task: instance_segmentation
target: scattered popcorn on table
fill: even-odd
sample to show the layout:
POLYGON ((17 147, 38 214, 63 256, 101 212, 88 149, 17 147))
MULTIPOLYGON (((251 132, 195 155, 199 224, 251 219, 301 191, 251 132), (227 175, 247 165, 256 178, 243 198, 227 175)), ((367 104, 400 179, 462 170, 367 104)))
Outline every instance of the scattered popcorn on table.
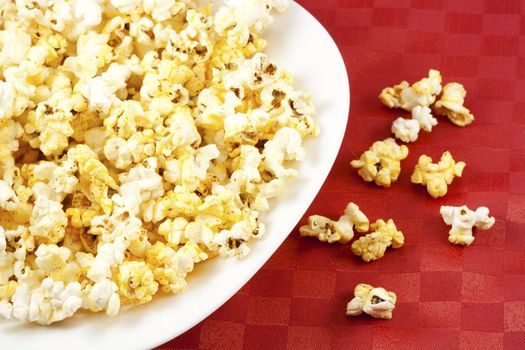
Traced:
POLYGON ((300 232, 301 236, 310 237, 316 237, 323 242, 334 243, 332 242, 346 243, 352 239, 354 235, 354 229, 360 232, 364 232, 368 231, 369 225, 369 221, 365 214, 361 211, 357 205, 353 203, 349 203, 346 208, 343 215, 336 222, 326 217, 318 215, 309 216, 308 225, 304 225, 300 227, 300 232))
POLYGON ((495 222, 495 218, 489 216, 489 209, 485 207, 480 207, 475 210, 477 211, 470 210, 466 205, 460 207, 448 206, 441 206, 440 211, 443 219, 446 224, 452 226, 449 232, 449 237, 448 239, 450 243, 461 245, 471 245, 474 240, 473 231, 474 226, 482 230, 487 230, 491 228, 495 222))
POLYGON ((392 312, 395 307, 395 305, 397 298, 395 293, 387 291, 384 288, 374 287, 368 284, 360 283, 355 287, 354 294, 355 297, 347 304, 346 313, 349 316, 360 316, 363 312, 375 318, 390 319, 392 318, 392 312))
POLYGON ((370 225, 370 229, 372 232, 360 238, 352 243, 352 250, 354 254, 361 257, 366 262, 377 260, 383 257, 387 248, 391 245, 393 249, 398 249, 404 245, 404 236, 402 232, 397 230, 394 220, 390 219, 386 222, 381 219, 370 225))
MULTIPOLYGON (((266 43, 260 32, 273 21, 273 13, 286 10, 286 0, 246 0, 232 2, 212 13, 212 5, 200 7, 196 2, 168 0, 75 0, 67 1, 12 1, 2 15, 0 34, 0 250, 0 316, 47 325, 70 317, 80 309, 116 316, 121 306, 148 303, 159 290, 170 293, 182 292, 195 265, 215 256, 242 258, 249 253, 249 242, 264 235, 265 225, 258 219, 297 171, 290 168, 290 162, 304 159, 303 138, 319 134, 310 95, 294 89, 292 76, 263 53, 266 43)), ((368 226, 368 221, 356 207, 348 207, 339 229, 347 234, 368 226)))
POLYGON ((378 141, 373 144, 370 149, 362 154, 359 159, 351 162, 352 167, 359 169, 358 173, 366 182, 370 182, 374 181, 378 186, 388 187, 398 179, 401 170, 400 161, 404 159, 408 156, 408 148, 404 145, 399 146, 393 138, 389 138, 382 141, 378 141))
POLYGON ((434 198, 442 197, 445 196, 448 190, 448 185, 450 185, 455 177, 461 177, 466 164, 463 162, 455 162, 450 153, 447 151, 442 154, 440 161, 437 163, 432 163, 432 158, 425 155, 420 156, 411 178, 412 183, 425 185, 429 194, 434 198))
POLYGON ((466 107, 464 107, 464 100, 467 92, 462 84, 456 83, 448 83, 443 88, 442 94, 439 100, 435 103, 434 108, 435 112, 440 115, 447 116, 451 122, 458 126, 463 127, 470 124, 474 121, 474 117, 466 107))
POLYGON ((430 69, 428 75, 428 77, 424 78, 410 86, 407 81, 403 81, 397 85, 383 89, 379 96, 380 101, 386 106, 390 108, 401 108, 407 111, 412 111, 413 108, 417 106, 431 106, 435 101, 437 96, 441 93, 442 87, 441 85, 442 79, 440 72, 436 70, 430 69))

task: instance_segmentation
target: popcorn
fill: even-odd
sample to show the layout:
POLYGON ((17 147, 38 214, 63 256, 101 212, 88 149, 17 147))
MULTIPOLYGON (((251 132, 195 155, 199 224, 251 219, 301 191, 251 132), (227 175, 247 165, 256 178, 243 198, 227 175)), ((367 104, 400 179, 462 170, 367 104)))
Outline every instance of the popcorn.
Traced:
POLYGON ((51 272, 65 267, 70 256, 72 252, 67 248, 63 247, 59 247, 55 245, 51 245, 41 244, 38 248, 35 253, 36 258, 35 263, 38 268, 43 270, 47 272, 51 272))
POLYGON ((89 286, 82 291, 82 307, 92 311, 97 312, 105 309, 108 316, 115 316, 118 314, 121 305, 120 298, 117 292, 117 287, 115 283, 108 279, 104 279, 89 286))
MULTIPOLYGON (((80 309, 116 316, 122 306, 148 303, 159 290, 171 293, 182 292, 195 265, 214 256, 242 258, 248 254, 250 241, 262 237, 266 228, 259 220, 260 212, 269 209, 269 200, 281 192, 288 179, 298 174, 288 163, 304 158, 303 137, 318 135, 319 129, 313 119, 314 109, 309 95, 295 89, 292 76, 261 52, 267 44, 260 35, 263 28, 271 23, 273 10, 284 11, 285 0, 250 0, 218 9, 214 16, 211 5, 199 7, 194 1, 154 0, 23 0, 0 2, 0 200, 0 316, 48 325, 71 316, 80 309)), ((357 208, 349 208, 343 230, 366 226, 357 208)))
POLYGON ((464 205, 460 207, 446 206, 441 206, 440 212, 445 223, 451 226, 448 239, 450 243, 462 245, 471 245, 474 240, 473 232, 473 228, 476 227, 483 230, 487 230, 491 228, 495 222, 495 218, 489 216, 489 209, 485 207, 480 207, 473 211, 464 205))
POLYGON ((18 65, 24 60, 31 47, 31 36, 20 29, 5 29, 0 31, 0 46, 2 49, 0 53, 0 69, 5 69, 10 66, 18 65))
POLYGON ((412 119, 418 121, 420 128, 428 132, 432 132, 432 127, 437 125, 437 119, 432 116, 430 108, 425 106, 417 106, 412 109, 412 119))
POLYGON ((352 243, 352 250, 354 254, 361 257, 366 262, 368 262, 382 258, 384 255, 386 250, 390 245, 394 249, 398 249, 404 245, 404 237, 402 232, 398 231, 392 219, 390 219, 386 222, 380 219, 370 226, 371 233, 361 237, 352 243))
POLYGON ((397 299, 396 294, 388 291, 383 288, 375 288, 369 284, 361 283, 355 287, 354 292, 355 297, 347 304, 346 314, 350 316, 360 316, 363 312, 375 318, 391 319, 393 310, 397 299))
POLYGON ((421 155, 411 177, 411 183, 426 185, 428 193, 434 198, 445 196, 449 186, 455 177, 461 177, 466 164, 463 162, 455 162, 449 151, 443 153, 439 162, 437 163, 432 163, 432 158, 425 155, 421 155))
POLYGON ((366 182, 370 182, 374 181, 378 186, 389 187, 391 183, 397 180, 401 170, 400 165, 400 161, 404 159, 408 156, 408 148, 404 145, 398 146, 393 138, 389 138, 382 141, 378 141, 373 144, 368 151, 364 152, 358 160, 353 160, 351 163, 352 167, 359 169, 358 173, 366 182))
POLYGON ((437 96, 441 93, 442 87, 441 85, 442 79, 439 71, 431 69, 427 78, 424 78, 410 86, 408 82, 404 81, 397 85, 383 89, 379 96, 380 101, 389 108, 401 108, 410 111, 417 106, 431 106, 435 101, 437 96))
POLYGON ((396 138, 404 142, 413 142, 417 140, 420 128, 419 121, 412 119, 405 119, 399 116, 393 123, 391 128, 391 132, 395 135, 396 138))
POLYGON ((37 197, 33 209, 30 221, 29 232, 35 237, 54 244, 58 243, 64 236, 65 230, 68 220, 62 208, 63 208, 62 204, 56 201, 48 199, 44 197, 37 197))
POLYGON ((264 163, 269 171, 273 173, 278 178, 282 177, 286 178, 295 176, 296 171, 292 169, 286 169, 283 165, 283 161, 288 160, 302 160, 304 156, 304 150, 301 146, 301 136, 296 130, 289 128, 281 128, 275 135, 273 139, 267 142, 264 147, 263 154, 264 163))
POLYGON ((467 108, 463 106, 466 93, 466 91, 462 84, 456 83, 448 83, 443 88, 443 92, 439 100, 435 103, 434 108, 437 114, 447 116, 451 122, 458 126, 463 127, 472 123, 474 119, 474 117, 467 108))
POLYGON ((301 236, 317 237, 320 241, 324 242, 333 243, 333 242, 346 243, 352 239, 354 235, 354 228, 359 232, 368 232, 369 224, 368 218, 360 211, 358 206, 353 203, 349 203, 346 208, 343 216, 341 216, 337 222, 323 216, 317 215, 310 216, 308 220, 308 225, 304 225, 300 227, 300 232, 301 236))
POLYGON ((55 281, 51 278, 45 278, 39 287, 32 290, 25 284, 19 286, 12 298, 12 316, 20 320, 26 320, 40 324, 47 325, 64 319, 70 317, 80 308, 82 303, 81 294, 81 285, 77 282, 72 282, 66 285, 61 281, 55 281))
POLYGON ((18 206, 18 197, 17 197, 15 192, 4 181, 0 180, 0 207, 8 211, 15 211, 18 206))
POLYGON ((128 261, 130 262, 125 262, 119 266, 119 274, 117 275, 119 295, 123 296, 125 302, 135 304, 141 304, 149 302, 158 289, 158 284, 154 279, 153 273, 144 262, 134 261, 128 261))

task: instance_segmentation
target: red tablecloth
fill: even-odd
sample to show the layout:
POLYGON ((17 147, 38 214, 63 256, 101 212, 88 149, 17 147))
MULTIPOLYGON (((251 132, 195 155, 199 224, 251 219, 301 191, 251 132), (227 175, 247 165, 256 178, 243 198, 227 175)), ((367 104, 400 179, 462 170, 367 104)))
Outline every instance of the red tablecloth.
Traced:
POLYGON ((389 250, 382 260, 366 264, 352 254, 349 245, 324 244, 312 239, 300 239, 296 228, 268 262, 242 290, 216 312, 191 330, 161 347, 165 349, 400 349, 525 349, 525 2, 508 0, 467 1, 459 0, 301 0, 301 4, 320 20, 335 39, 346 61, 351 87, 351 111, 346 137, 332 172, 306 215, 317 214, 339 217, 348 201, 357 202, 371 220, 393 218, 406 237, 406 245, 398 250, 389 250), (425 76, 429 68, 440 69, 445 82, 457 81, 463 83, 468 92, 466 103, 476 117, 475 123, 465 128, 459 128, 442 118, 431 134, 422 132, 418 141, 409 145, 410 155, 403 163, 400 179, 387 190, 364 182, 348 164, 375 141, 390 136, 390 123, 404 112, 383 107, 376 98, 380 90, 404 79, 413 81, 425 76), (410 183, 410 175, 419 156, 424 153, 436 158, 449 149, 454 157, 468 163, 463 177, 454 181, 446 198, 435 200, 428 195, 424 187, 410 183), (442 204, 478 206, 487 205, 497 220, 491 231, 479 231, 472 246, 466 247, 450 245, 447 240, 448 229, 438 213, 442 204), (354 286, 361 282, 382 286, 397 293, 398 299, 393 319, 388 321, 345 316, 345 305, 352 296, 354 286))

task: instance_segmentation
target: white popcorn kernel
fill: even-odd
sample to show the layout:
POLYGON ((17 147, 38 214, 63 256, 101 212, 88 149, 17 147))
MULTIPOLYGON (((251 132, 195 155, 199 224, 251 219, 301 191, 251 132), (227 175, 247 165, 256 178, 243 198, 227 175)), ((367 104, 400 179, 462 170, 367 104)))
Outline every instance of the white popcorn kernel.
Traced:
POLYGON ((441 206, 440 212, 445 223, 451 226, 448 239, 450 243, 462 245, 471 245, 474 240, 473 232, 473 228, 476 227, 483 230, 487 230, 491 228, 495 222, 495 218, 489 216, 489 209, 485 207, 479 207, 475 212, 464 205, 460 207, 446 206, 441 206))
POLYGON ((282 177, 286 178, 295 175, 295 170, 289 169, 285 169, 283 162, 286 160, 302 160, 304 156, 304 150, 301 146, 301 139, 300 135, 296 130, 289 128, 282 128, 275 134, 274 138, 266 143, 263 151, 264 161, 270 171, 277 177, 282 177))
POLYGON ((405 119, 399 116, 393 123, 391 129, 392 133, 394 134, 396 138, 404 142, 413 142, 417 140, 420 128, 419 121, 412 119, 405 119))
POLYGON ((15 192, 2 180, 0 180, 0 207, 8 211, 13 211, 14 209, 15 211, 18 206, 18 197, 17 197, 15 192))
POLYGON ((104 146, 104 154, 108 160, 110 160, 117 168, 122 169, 127 169, 131 165, 132 161, 132 153, 125 139, 120 138, 116 137, 107 140, 104 146))
POLYGON ((421 129, 425 130, 427 132, 432 132, 432 127, 437 125, 437 119, 432 116, 430 107, 425 106, 417 106, 412 109, 412 119, 417 120, 421 129))

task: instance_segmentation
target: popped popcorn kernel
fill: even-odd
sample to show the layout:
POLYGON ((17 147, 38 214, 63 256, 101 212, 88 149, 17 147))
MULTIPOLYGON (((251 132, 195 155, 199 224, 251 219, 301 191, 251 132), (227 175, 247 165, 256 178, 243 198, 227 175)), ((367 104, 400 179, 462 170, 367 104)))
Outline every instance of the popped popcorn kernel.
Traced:
POLYGON ((427 132, 432 132, 432 127, 437 125, 437 119, 432 116, 430 107, 425 106, 417 106, 412 109, 412 119, 418 121, 419 125, 421 129, 427 132))
POLYGON ((435 101, 437 96, 441 93, 442 89, 441 83, 442 79, 440 72, 436 70, 430 69, 427 77, 423 78, 411 85, 406 81, 403 81, 399 84, 392 87, 388 87, 382 90, 379 96, 380 101, 386 106, 390 108, 401 108, 407 111, 412 111, 413 108, 417 106, 431 106, 435 101))
POLYGON ((437 163, 432 163, 432 158, 425 155, 421 155, 411 177, 412 183, 425 185, 429 194, 434 198, 442 197, 445 196, 448 190, 448 185, 450 185, 455 177, 461 177, 466 164, 463 162, 456 162, 452 157, 451 153, 447 151, 442 154, 440 161, 437 163))
POLYGON ((439 100, 435 103, 434 108, 435 112, 439 115, 447 116, 451 122, 458 126, 463 127, 470 124, 474 121, 474 117, 469 110, 464 105, 464 100, 467 92, 462 84, 456 83, 448 83, 443 88, 442 94, 439 100))
POLYGON ((354 298, 347 303, 346 314, 349 316, 360 316, 363 312, 375 318, 391 319, 397 298, 396 294, 379 287, 374 287, 368 284, 360 283, 354 288, 354 298))
POLYGON ((316 237, 323 242, 334 243, 332 242, 346 243, 352 239, 354 235, 354 229, 360 232, 364 232, 368 231, 369 225, 368 219, 362 211, 360 211, 358 206, 353 203, 349 203, 346 208, 343 215, 336 221, 330 219, 326 217, 318 215, 313 215, 308 218, 308 224, 300 227, 300 232, 301 236, 310 237, 316 237))
POLYGON ((393 123, 391 128, 391 132, 395 135, 396 138, 404 142, 413 142, 417 140, 419 134, 420 128, 419 121, 412 119, 405 119, 399 116, 393 123))
POLYGON ((464 205, 460 207, 448 206, 441 206, 440 212, 445 223, 451 226, 448 239, 450 243, 461 245, 471 245, 475 238, 473 235, 473 228, 475 227, 483 230, 487 230, 491 228, 495 222, 495 218, 489 216, 489 209, 485 207, 480 207, 473 211, 464 205))
POLYGON ((358 174, 367 182, 374 182, 378 185, 384 187, 388 187, 398 179, 401 169, 400 162, 408 156, 408 148, 404 145, 399 146, 392 137, 381 141, 377 141, 366 151, 361 155, 359 159, 351 162, 352 167, 358 169, 358 174))
POLYGON ((392 219, 390 219, 386 222, 380 219, 370 225, 370 229, 372 232, 360 238, 352 243, 352 250, 354 254, 361 257, 366 262, 374 261, 383 257, 387 248, 391 246, 394 249, 398 249, 404 245, 404 236, 402 232, 397 230, 396 226, 392 219))

